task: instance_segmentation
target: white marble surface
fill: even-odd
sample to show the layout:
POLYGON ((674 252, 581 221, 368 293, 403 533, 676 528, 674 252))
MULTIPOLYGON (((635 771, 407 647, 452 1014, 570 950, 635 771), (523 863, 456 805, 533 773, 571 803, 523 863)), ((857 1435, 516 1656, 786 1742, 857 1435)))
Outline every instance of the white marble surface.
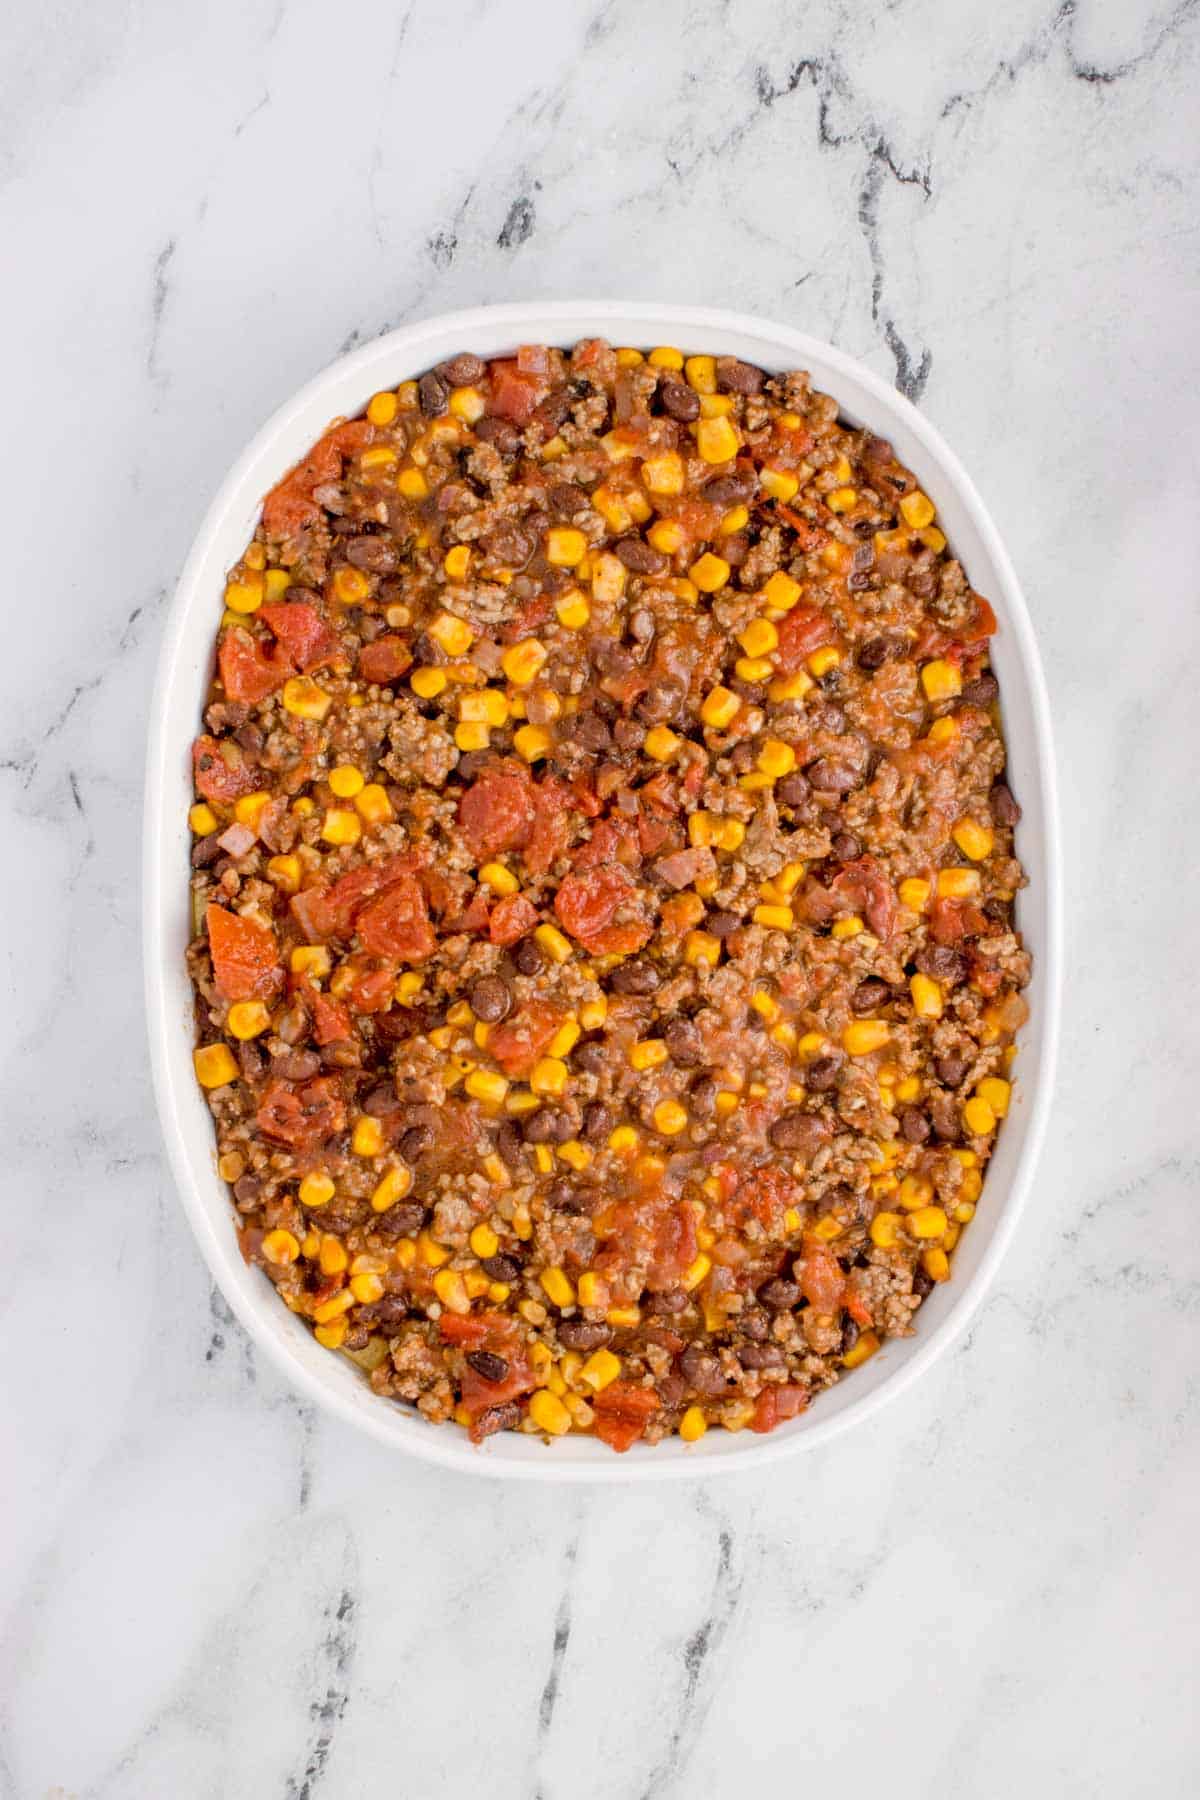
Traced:
POLYGON ((0 233, 4 245, 6 638, 0 717, 6 1131, 0 1792, 23 1800, 410 1797, 619 1800, 823 1789, 897 1799, 1192 1795, 1197 1789, 1196 1325, 1200 1314, 1194 869, 1197 838, 1197 93, 1200 11, 1194 0, 941 0, 513 2, 211 0, 209 5, 11 1, 0 20, 0 233), (268 412, 335 352, 403 319, 474 301, 583 292, 732 303, 826 335, 917 395, 971 467, 1012 547, 1039 629, 1058 722, 1069 877, 1067 1017, 1059 1100, 1034 1197, 1000 1282, 967 1341, 875 1426, 761 1479, 630 1493, 504 1490, 405 1465, 309 1411, 259 1361, 209 1285, 165 1171, 143 1055, 136 907, 142 732, 164 598, 221 472, 268 412))

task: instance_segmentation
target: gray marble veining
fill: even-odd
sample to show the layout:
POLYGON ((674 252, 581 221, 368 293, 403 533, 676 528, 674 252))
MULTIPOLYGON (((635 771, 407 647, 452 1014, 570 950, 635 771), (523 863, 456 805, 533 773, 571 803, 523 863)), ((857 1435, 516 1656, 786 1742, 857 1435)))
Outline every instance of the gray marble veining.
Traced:
POLYGON ((377 1795, 624 1800, 828 1787, 905 1799, 1194 1794, 1200 1757, 1195 1705, 1199 1139, 1195 1119, 1196 600, 1199 5, 1143 0, 942 0, 694 0, 366 5, 337 15, 312 0, 43 7, 17 0, 0 22, 0 227, 5 245, 7 586, 0 771, 5 851, 3 1065, 8 1184, 0 1792, 28 1800, 316 1800, 377 1795), (206 1279, 162 1161, 143 1052, 137 925, 142 733, 160 622, 177 568, 224 469, 263 418, 316 367, 398 321, 476 301, 592 292, 745 306, 831 338, 919 399, 967 462, 1008 538, 1048 663, 1062 768, 1069 887, 1068 1010, 1058 1102, 1033 1201, 992 1298, 957 1351, 866 1431, 761 1478, 659 1492, 503 1491, 398 1462, 310 1410, 263 1365, 206 1279))

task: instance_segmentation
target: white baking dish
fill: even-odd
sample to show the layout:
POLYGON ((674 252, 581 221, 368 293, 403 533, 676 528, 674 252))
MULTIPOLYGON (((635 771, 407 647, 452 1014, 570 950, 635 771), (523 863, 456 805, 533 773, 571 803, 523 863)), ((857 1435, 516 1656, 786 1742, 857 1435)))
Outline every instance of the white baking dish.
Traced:
POLYGON ((298 1389, 381 1442, 432 1462, 474 1474, 545 1480, 638 1481, 739 1471, 824 1443, 901 1393, 961 1333, 995 1275, 1027 1195, 1050 1104, 1059 1015, 1060 867, 1048 701, 1031 623, 1009 558, 971 481, 932 425, 886 383, 847 355, 796 331, 732 312, 611 301, 497 306, 442 316, 396 330, 338 361, 308 384, 265 425, 228 475, 199 530, 167 620, 152 706, 148 751, 144 856, 145 981, 153 1075, 169 1158, 191 1226, 220 1288, 248 1332, 298 1389), (713 1430, 691 1447, 676 1439, 617 1456, 595 1439, 569 1436, 547 1445, 535 1437, 502 1432, 475 1449, 457 1427, 433 1427, 408 1408, 375 1396, 351 1362, 320 1347, 303 1324, 283 1307, 266 1277, 240 1257, 229 1196, 216 1171, 212 1121, 192 1071, 192 997, 183 957, 189 933, 190 743, 200 727, 225 574, 253 532, 262 496, 337 416, 356 414, 372 394, 465 349, 489 356, 537 341, 568 346, 590 334, 644 347, 667 342, 693 352, 729 353, 771 369, 809 369, 815 386, 835 396, 844 415, 890 439, 937 505, 939 517, 974 586, 992 601, 999 623, 991 654, 1001 685, 1012 785, 1024 810, 1016 841, 1031 882, 1019 900, 1019 923, 1034 959, 1030 1022, 1021 1035, 1014 1101, 989 1169, 982 1201, 955 1254, 953 1279, 930 1293, 909 1341, 887 1341, 874 1359, 819 1398, 808 1413, 767 1436, 713 1430))

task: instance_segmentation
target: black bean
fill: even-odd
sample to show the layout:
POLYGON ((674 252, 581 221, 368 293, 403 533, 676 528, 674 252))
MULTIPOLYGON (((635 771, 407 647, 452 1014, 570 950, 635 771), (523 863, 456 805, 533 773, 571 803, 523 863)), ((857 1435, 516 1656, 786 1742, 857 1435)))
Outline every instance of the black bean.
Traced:
POLYGON ((398 552, 395 543, 390 538, 368 535, 355 538, 344 547, 347 560, 355 567, 375 574, 392 574, 398 566, 398 552))
POLYGON ((847 1316, 843 1324, 841 1342, 841 1350, 843 1354, 851 1350, 857 1342, 860 1334, 860 1328, 852 1317, 847 1316))
POLYGON ((597 1196, 597 1191, 569 1181, 555 1181, 547 1191, 547 1201, 552 1210, 571 1215, 591 1215, 597 1196))
POLYGON ((466 1352, 465 1361, 484 1380, 494 1383, 499 1383, 505 1380, 509 1372, 509 1362, 503 1357, 487 1350, 475 1350, 466 1352))
POLYGON ((907 1105, 902 1110, 899 1116, 901 1135, 910 1143, 919 1144, 924 1142, 929 1138, 931 1127, 927 1116, 919 1107, 907 1105))
POLYGON ((562 1320, 557 1326, 559 1340, 569 1350, 588 1351, 602 1347, 610 1341, 613 1334, 611 1326, 598 1322, 594 1323, 580 1319, 562 1320))
POLYGON ((244 1079, 248 1082, 254 1082, 261 1078, 265 1070, 266 1060, 264 1053, 258 1045, 249 1041, 238 1042, 236 1051, 237 1059, 244 1079))
POLYGON ((613 726, 613 737, 618 749, 627 752, 635 752, 641 748, 645 740, 646 732, 644 727, 638 722, 632 719, 619 719, 613 726))
POLYGON ((221 830, 218 829, 196 841, 192 848, 190 860, 192 868, 203 868, 213 863, 222 853, 220 843, 221 830))
POLYGON ((717 385, 721 391, 754 396, 761 391, 765 378, 761 369, 732 357, 718 357, 716 361, 717 385))
POLYGON ((720 506, 727 507, 749 502, 756 494, 758 487, 758 478, 754 469, 739 469, 733 473, 716 477, 708 481, 702 489, 702 498, 720 506))
POLYGON ((513 953, 513 960, 516 967, 521 974, 531 977, 536 975, 543 969, 545 962, 545 954, 531 935, 520 942, 513 953))
POLYGON ((842 863, 853 861, 862 854, 862 847, 859 838, 852 832, 840 832, 832 840, 832 853, 842 863))
POLYGON ((522 1416, 520 1407, 514 1400, 486 1409, 476 1417, 473 1428, 474 1437, 480 1440, 501 1431, 516 1429, 522 1416))
POLYGON ((672 417, 680 422, 687 423, 695 421, 700 416, 700 402, 698 394, 686 384, 664 379, 658 390, 665 411, 672 417))
POLYGON ((681 1371, 693 1390, 706 1397, 714 1398, 724 1394, 727 1386, 724 1372, 717 1356, 691 1343, 683 1352, 680 1358, 681 1371))
POLYGON ((930 1097, 928 1108, 936 1136, 943 1142, 956 1142, 960 1135, 960 1120, 957 1100, 952 1094, 938 1091, 930 1097))
POLYGON ((977 707, 988 707, 998 698, 999 685, 994 675, 985 672, 965 684, 962 689, 961 697, 964 703, 977 707))
POLYGON ((418 390, 421 410, 428 418, 443 415, 447 411, 448 391, 446 383, 435 372, 428 372, 419 379, 418 390))
POLYGON ((581 1043, 574 1053, 574 1065, 584 1072, 598 1074, 605 1068, 609 1059, 608 1052, 602 1040, 581 1043))
POLYGON ((891 989, 887 983, 876 977, 869 977, 858 985, 851 997, 851 1009, 855 1014, 860 1016, 871 1013, 887 1003, 891 998, 891 989))
POLYGON ((676 1316, 687 1309, 689 1302, 687 1293, 681 1288, 672 1288, 648 1295, 646 1303, 647 1311, 654 1316, 671 1317, 676 1316))
POLYGON ((291 1081, 304 1081, 318 1073, 320 1066, 320 1057, 312 1051, 289 1050, 271 1057, 270 1069, 272 1076, 291 1081))
POLYGON ((993 785, 990 795, 990 803, 993 814, 999 824, 1009 827, 1015 826, 1022 816, 1020 807, 1006 783, 998 782, 993 785))
POLYGON ((866 640, 859 648, 857 658, 860 668, 869 671, 874 671, 882 667, 895 653, 894 641, 885 636, 879 635, 866 640))
POLYGON ((746 1307, 738 1317, 738 1328, 744 1337, 755 1342, 762 1342, 768 1337, 770 1330, 770 1319, 768 1313, 761 1307, 746 1307))
POLYGON ((543 1106, 525 1119, 523 1128, 525 1143, 566 1143, 573 1135, 574 1129, 570 1113, 565 1110, 543 1106))
POLYGON ((499 976, 485 976, 475 981, 469 991, 469 1005, 478 1019, 489 1024, 498 1022, 506 1017, 511 1007, 512 997, 507 984, 499 976))
POLYGON ((781 1277, 776 1277, 763 1285, 758 1291, 758 1297, 764 1306, 774 1312, 792 1310, 800 1301, 800 1289, 796 1283, 781 1277))
POLYGON ((473 353, 461 353, 438 365, 438 372, 454 387, 466 386, 480 381, 486 373, 486 366, 482 359, 473 353))
POLYGON ((610 988, 619 994, 644 996, 654 993, 661 985, 661 975, 651 962, 641 960, 619 964, 608 979, 610 988))
POLYGON ((495 1143, 497 1151, 506 1163, 511 1166, 519 1165, 523 1161, 522 1144, 522 1135, 519 1127, 511 1120, 504 1120, 497 1128, 495 1143))
POLYGON ((952 946, 927 943, 916 953, 914 960, 919 971, 940 982, 953 985, 965 980, 967 972, 967 963, 963 954, 952 946))
POLYGON ((804 805, 811 798, 811 789, 809 781, 802 772, 794 771, 777 782, 774 790, 776 797, 782 804, 792 807, 804 805))
POLYGON ((840 1060, 832 1056, 822 1056, 814 1060, 803 1072, 804 1082, 811 1092, 828 1092, 837 1085, 840 1060))
POLYGON ((428 1124, 419 1124, 408 1129, 400 1137, 398 1147, 401 1156, 405 1162, 412 1164, 417 1161, 433 1147, 435 1140, 435 1131, 428 1124))
POLYGON ((244 1173, 233 1185, 234 1196, 240 1206, 248 1208, 254 1205, 261 1195, 262 1183, 258 1177, 244 1173))
POLYGON ((846 760, 836 756, 827 756, 819 759, 806 769, 807 780, 813 789, 819 792, 845 794, 860 787, 862 774, 846 760))
POLYGON ((551 391, 536 407, 532 416, 537 422, 554 430, 565 421, 571 411, 573 400, 570 389, 564 385, 551 391))
POLYGON ((614 546, 615 553, 625 567, 635 573, 650 575, 663 573, 669 566, 667 557, 638 536, 628 536, 618 540, 614 546))
POLYGON ((411 1237, 421 1229, 428 1215, 428 1209, 419 1202, 407 1201, 398 1204, 372 1219, 372 1230, 389 1240, 394 1241, 402 1237, 411 1237))
POLYGON ((960 1085, 966 1074, 968 1066, 967 1058, 959 1052, 950 1052, 936 1058, 934 1066, 939 1080, 945 1087, 954 1088, 960 1085))
POLYGON ((569 519, 588 505, 588 495, 574 483, 564 482, 555 484, 548 490, 547 499, 552 510, 562 518, 569 519))
POLYGON ((694 1081, 690 1089, 690 1099, 693 1110, 700 1116, 708 1116, 713 1112, 718 1088, 716 1081, 708 1075, 702 1075, 694 1081))
POLYGON ((662 1034, 671 1058, 679 1067, 692 1068, 707 1064, 710 1060, 699 1028, 690 1021, 675 1017, 666 1025, 662 1034))
POLYGON ((739 914, 725 910, 718 910, 709 914, 705 921, 705 929, 712 935, 720 939, 724 939, 741 928, 743 922, 739 914))
POLYGON ((611 734, 604 720, 594 710, 582 710, 570 720, 568 734, 571 741, 588 751, 595 753, 607 750, 611 742, 611 734))
POLYGON ((596 1143, 605 1139, 613 1129, 614 1117, 613 1110, 600 1102, 593 1101, 584 1107, 582 1118, 581 1135, 586 1142, 596 1143))
POLYGON ((785 1360, 783 1351, 779 1345, 773 1343, 753 1344, 738 1345, 736 1354, 743 1368, 750 1370, 772 1369, 782 1367, 785 1360))
POLYGON ((931 1292, 935 1284, 932 1278, 927 1274, 923 1268, 918 1268, 913 1272, 912 1283, 912 1293, 922 1300, 931 1292))
POLYGON ((481 1260, 481 1268, 491 1281, 506 1283, 510 1285, 520 1278, 520 1266, 510 1255, 498 1254, 481 1260))
POLYGON ((262 730, 254 724, 247 724, 240 727, 234 734, 235 741, 247 753, 246 761, 256 762, 264 744, 264 738, 262 730))
POLYGON ((503 455, 513 454, 520 446, 520 434, 514 425, 508 420, 492 417, 485 417, 478 420, 474 426, 475 434, 481 441, 490 443, 503 455))

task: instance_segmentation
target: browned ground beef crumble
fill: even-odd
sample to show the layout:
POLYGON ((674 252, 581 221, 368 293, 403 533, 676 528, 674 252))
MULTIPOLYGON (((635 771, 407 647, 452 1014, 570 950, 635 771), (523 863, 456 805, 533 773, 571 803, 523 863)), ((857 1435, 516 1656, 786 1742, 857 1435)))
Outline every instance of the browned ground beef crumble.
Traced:
POLYGON ((846 426, 800 371, 772 377, 733 359, 623 349, 592 339, 567 352, 534 345, 490 365, 469 352, 372 400, 364 417, 334 426, 266 500, 260 529, 229 578, 192 807, 198 1063, 244 1248, 328 1348, 354 1358, 377 1390, 481 1436, 500 1430, 595 1433, 617 1449, 716 1426, 770 1431, 892 1336, 905 1336, 975 1206, 1002 1114, 1030 962, 1011 920, 1021 873, 987 643, 996 619, 948 551, 930 502, 884 440, 846 426))

